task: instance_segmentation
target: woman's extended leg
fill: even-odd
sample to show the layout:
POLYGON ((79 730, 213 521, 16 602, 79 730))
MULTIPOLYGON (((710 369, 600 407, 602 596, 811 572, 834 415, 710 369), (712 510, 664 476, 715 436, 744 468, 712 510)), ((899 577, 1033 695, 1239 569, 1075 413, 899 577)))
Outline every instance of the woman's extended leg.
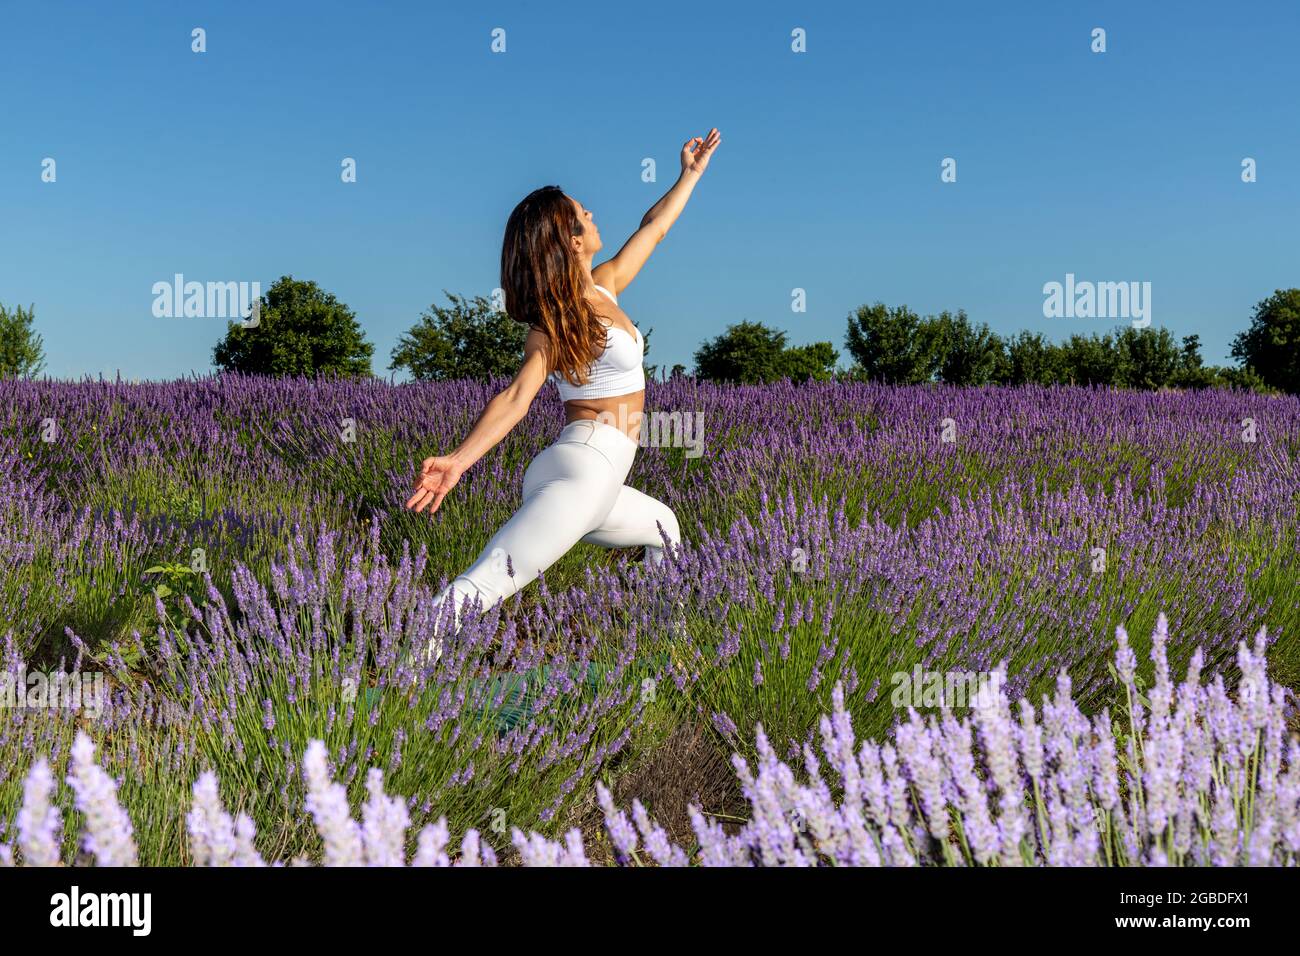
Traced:
POLYGON ((659 530, 660 525, 670 542, 675 546, 681 542, 678 520, 671 508, 659 501, 625 484, 619 490, 617 498, 604 520, 594 530, 580 538, 584 542, 610 548, 623 548, 643 545, 647 546, 647 560, 656 565, 663 560, 664 542, 659 530))
MULTIPOLYGON (((454 601, 454 630, 459 627, 463 601, 478 598, 485 610, 527 585, 573 547, 589 531, 600 524, 620 496, 622 475, 615 472, 601 452, 580 443, 566 442, 549 446, 531 463, 525 475, 522 505, 489 541, 471 567, 451 581, 435 601, 440 609, 448 598, 454 601)), ((434 657, 441 654, 441 640, 434 640, 428 649, 434 657)))

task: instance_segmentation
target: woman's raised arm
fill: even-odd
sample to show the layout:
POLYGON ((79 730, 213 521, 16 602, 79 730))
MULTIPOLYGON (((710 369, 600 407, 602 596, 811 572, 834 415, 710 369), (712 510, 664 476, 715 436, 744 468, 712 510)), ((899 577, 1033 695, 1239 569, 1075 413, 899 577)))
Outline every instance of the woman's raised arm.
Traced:
POLYGON ((707 167, 714 150, 720 142, 720 133, 714 127, 705 138, 693 137, 684 144, 681 150, 682 171, 676 183, 645 214, 637 231, 628 239, 615 256, 592 270, 595 281, 608 287, 617 295, 627 287, 643 266, 656 246, 665 236, 682 211, 700 177, 707 167))
POLYGON ((462 473, 503 439, 525 415, 546 380, 547 373, 546 340, 545 334, 533 328, 525 340, 523 363, 509 386, 490 400, 463 442, 448 455, 425 458, 415 482, 414 493, 404 506, 419 512, 428 507, 431 513, 436 512, 446 494, 457 484, 462 473))

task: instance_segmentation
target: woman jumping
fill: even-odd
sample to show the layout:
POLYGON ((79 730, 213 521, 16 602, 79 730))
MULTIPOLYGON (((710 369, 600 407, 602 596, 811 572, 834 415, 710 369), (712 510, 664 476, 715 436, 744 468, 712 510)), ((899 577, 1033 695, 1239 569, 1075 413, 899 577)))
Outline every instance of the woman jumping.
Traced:
MULTIPOLYGON (((525 415, 547 378, 554 380, 565 406, 567 423, 554 443, 537 455, 524 473, 522 505, 486 545, 475 562, 437 597, 438 608, 451 598, 456 630, 465 601, 479 600, 483 611, 526 586, 580 541, 612 548, 645 546, 649 562, 662 562, 664 545, 680 543, 679 523, 670 507, 624 484, 638 446, 644 400, 643 337, 616 302, 679 216, 721 137, 715 127, 706 138, 692 137, 681 149, 682 172, 674 186, 644 215, 640 225, 615 256, 592 269, 592 259, 604 247, 591 212, 554 185, 535 190, 515 207, 506 225, 500 268, 507 314, 528 326, 522 365, 509 386, 490 401, 462 443, 448 455, 425 459, 406 508, 434 513, 465 471, 498 443, 525 415)), ((437 637, 428 644, 426 657, 440 657, 443 643, 437 637)))

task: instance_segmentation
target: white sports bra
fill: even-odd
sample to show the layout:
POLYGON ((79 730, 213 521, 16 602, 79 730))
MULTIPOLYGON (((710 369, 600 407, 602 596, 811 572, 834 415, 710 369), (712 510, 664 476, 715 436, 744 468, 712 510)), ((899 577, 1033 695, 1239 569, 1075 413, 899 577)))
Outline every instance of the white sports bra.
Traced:
MULTIPOLYGON (((644 390, 645 380, 643 364, 644 340, 638 328, 635 339, 618 325, 608 326, 606 348, 589 367, 586 384, 573 386, 556 372, 549 376, 555 381, 562 401, 623 395, 644 390)), ((616 296, 597 284, 595 287, 617 304, 616 296)))

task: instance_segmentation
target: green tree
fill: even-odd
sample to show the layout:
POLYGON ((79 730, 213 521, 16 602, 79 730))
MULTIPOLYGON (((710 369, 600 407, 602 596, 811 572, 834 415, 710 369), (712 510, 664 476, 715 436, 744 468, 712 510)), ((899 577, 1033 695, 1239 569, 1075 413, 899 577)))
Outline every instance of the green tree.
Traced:
POLYGON ((955 316, 946 311, 937 316, 939 339, 937 351, 939 362, 937 371, 938 377, 943 382, 956 385, 985 385, 1001 381, 1006 377, 1007 357, 1004 342, 996 333, 991 332, 986 324, 972 325, 963 309, 959 310, 955 316))
POLYGON ((1208 388, 1215 384, 1217 370, 1204 365, 1200 352, 1199 335, 1193 334, 1182 338, 1182 346, 1178 359, 1178 366, 1170 384, 1182 388, 1208 388))
POLYGON ((1028 384, 1047 385, 1065 383, 1064 358, 1060 347, 1047 341, 1041 333, 1023 330, 1006 341, 1006 360, 1001 381, 1011 385, 1023 385, 1028 384))
POLYGON ((757 322, 743 321, 727 327, 724 333, 702 344, 694 354, 697 377, 712 381, 754 384, 774 381, 783 377, 786 333, 757 322))
POLYGON ((42 337, 34 331, 34 305, 26 309, 18 305, 12 312, 0 303, 0 378, 31 378, 43 371, 46 365, 42 337))
POLYGON ((1118 353, 1112 336, 1109 332, 1100 336, 1094 333, 1087 335, 1073 334, 1060 348, 1061 363, 1060 368, 1064 383, 1082 385, 1112 386, 1118 384, 1119 364, 1118 353))
POLYGON ((830 342, 823 341, 800 346, 786 348, 782 356, 783 375, 796 382, 817 381, 829 381, 833 377, 839 354, 830 342))
POLYGON ((442 290, 452 303, 448 308, 433 304, 421 316, 419 322, 404 334, 392 352, 390 370, 407 369, 415 380, 484 379, 514 375, 522 360, 524 343, 528 330, 527 326, 510 318, 506 312, 495 309, 489 299, 478 295, 472 300, 442 290))
POLYGON ((1293 288, 1285 290, 1275 290, 1274 294, 1256 305, 1250 326, 1234 338, 1231 354, 1256 373, 1263 383, 1273 388, 1292 393, 1300 392, 1300 289, 1293 288))
POLYGON ((1211 367, 1213 375, 1213 386, 1220 388, 1238 388, 1250 391, 1264 393, 1274 393, 1278 390, 1266 384, 1257 372, 1249 366, 1233 367, 1216 367, 1211 367))
POLYGON ((695 353, 696 375, 704 380, 749 384, 760 384, 788 378, 800 383, 809 380, 830 380, 839 355, 830 342, 819 342, 802 346, 786 347, 787 333, 756 322, 745 321, 728 326, 723 334, 703 343, 695 353))
POLYGON ((239 323, 229 323, 225 337, 214 348, 214 363, 223 370, 272 375, 318 375, 365 376, 371 374, 370 364, 374 346, 367 341, 353 311, 315 283, 282 276, 261 299, 258 325, 248 328, 239 323))
POLYGON ((1115 341, 1116 359, 1116 384, 1129 388, 1156 389, 1173 384, 1186 357, 1167 328, 1137 328, 1127 326, 1117 329, 1115 341))
POLYGON ((854 374, 859 378, 898 384, 914 384, 935 380, 941 361, 944 330, 939 320, 932 318, 923 319, 905 305, 892 309, 878 302, 871 306, 863 306, 849 316, 845 347, 855 362, 854 374))

